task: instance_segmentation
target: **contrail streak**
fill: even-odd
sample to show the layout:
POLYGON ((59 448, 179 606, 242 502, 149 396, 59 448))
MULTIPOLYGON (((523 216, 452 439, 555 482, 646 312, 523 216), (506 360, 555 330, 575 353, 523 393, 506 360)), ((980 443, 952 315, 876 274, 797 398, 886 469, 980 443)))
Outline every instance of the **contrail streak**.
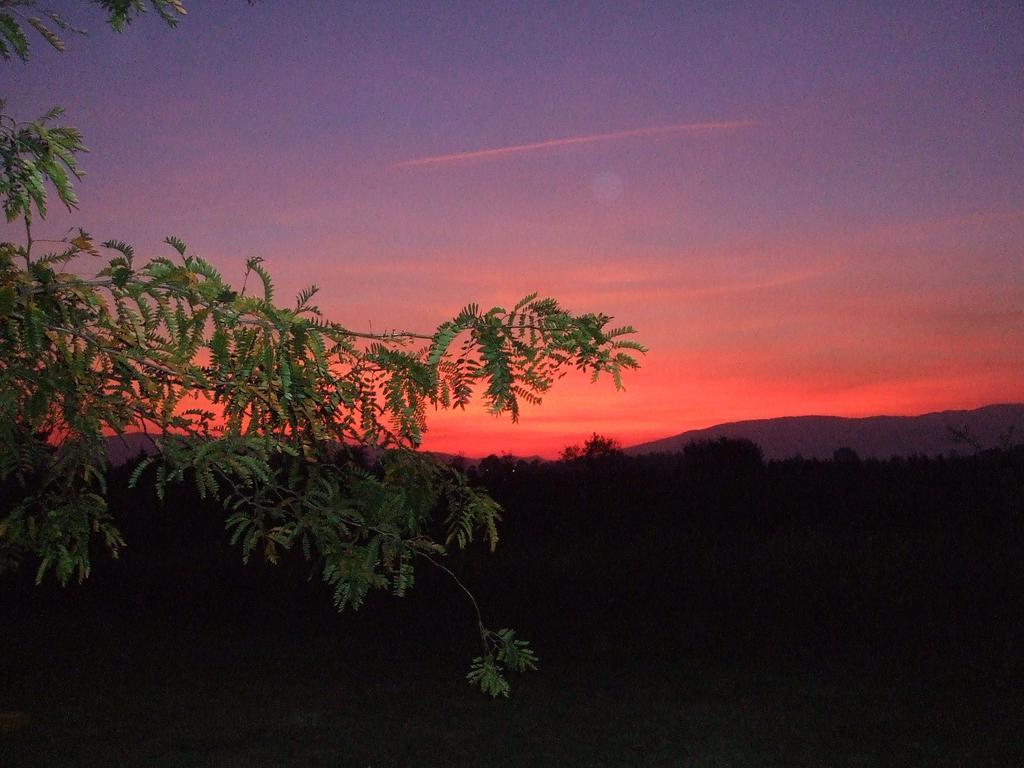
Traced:
POLYGON ((678 133, 694 133, 736 129, 759 125, 759 121, 723 121, 655 126, 607 133, 573 137, 474 151, 425 157, 403 161, 392 165, 393 168, 405 168, 435 165, 468 160, 487 159, 528 152, 540 149, 578 145, 643 136, 678 133))

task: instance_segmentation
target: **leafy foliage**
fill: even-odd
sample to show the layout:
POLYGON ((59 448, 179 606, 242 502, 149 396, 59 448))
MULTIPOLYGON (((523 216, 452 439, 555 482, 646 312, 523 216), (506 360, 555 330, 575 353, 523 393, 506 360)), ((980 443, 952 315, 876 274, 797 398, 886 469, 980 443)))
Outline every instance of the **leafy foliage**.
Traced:
POLYGON ((508 697, 511 688, 503 673, 506 670, 520 672, 536 669, 537 658, 526 641, 516 639, 513 630, 505 628, 496 632, 485 633, 485 654, 474 659, 466 679, 472 684, 480 687, 483 692, 495 697, 508 697))
POLYGON ((41 218, 46 217, 46 181, 51 182, 59 198, 70 210, 77 206, 78 201, 71 184, 71 177, 82 178, 74 153, 85 151, 79 131, 71 126, 51 126, 52 121, 63 115, 63 110, 57 106, 32 123, 18 123, 4 113, 4 101, 0 98, 0 194, 6 219, 9 223, 21 216, 31 223, 33 211, 41 218))
MULTIPOLYGON (((24 27, 29 26, 51 47, 60 52, 65 51, 66 43, 61 34, 84 34, 85 30, 75 27, 63 16, 37 0, 0 0, 0 59, 8 60, 15 58, 25 61, 29 61, 30 43, 24 27)), ((96 6, 106 13, 106 21, 113 30, 121 32, 136 18, 151 10, 168 26, 175 27, 188 12, 182 0, 86 0, 90 4, 96 6)), ((246 0, 251 5, 257 0, 246 0)))
MULTIPOLYGON (((286 550, 300 549, 333 589, 336 607, 358 609, 373 588, 403 595, 414 583, 414 562, 444 555, 449 546, 467 547, 478 534, 495 547, 501 507, 457 472, 417 452, 429 407, 464 407, 479 390, 492 411, 518 418, 520 401, 537 403, 569 366, 619 379, 622 369, 638 365, 625 350, 642 350, 625 328, 606 330, 609 317, 568 313, 552 300, 528 296, 510 311, 468 306, 431 336, 413 333, 357 334, 327 320, 313 303, 316 287, 305 289, 290 308, 274 305, 273 279, 258 259, 248 260, 242 290, 235 290, 214 267, 175 238, 166 239, 172 253, 138 264, 133 247, 116 239, 97 245, 84 230, 58 241, 60 248, 36 256, 30 228, 27 244, 0 244, 0 480, 15 492, 0 524, 0 561, 11 567, 29 554, 39 559, 37 579, 52 571, 62 583, 88 577, 95 541, 116 557, 124 541, 107 511, 103 477, 108 435, 140 430, 152 433, 158 452, 135 467, 133 484, 151 477, 162 499, 169 483, 192 481, 201 495, 224 500, 227 527, 246 560, 257 554, 274 564, 286 550), (353 444, 382 451, 376 473, 339 458, 353 444), (110 253, 93 277, 80 277, 71 269, 85 258, 99 258, 110 253), (252 276, 259 279, 257 296, 246 292, 252 276)), ((469 677, 491 695, 508 695, 502 669, 529 669, 535 660, 524 642, 488 630, 479 624, 489 648, 469 677)), ((12 173, 4 181, 4 209, 30 220, 33 212, 45 217, 45 197, 36 190, 26 198, 12 173)), ((46 130, 36 125, 3 133, 5 157, 19 158, 25 132, 45 142, 46 130)), ((30 155, 53 181, 52 164, 44 149, 28 143, 30 155)), ((78 135, 57 127, 60 137, 78 135)))
MULTIPOLYGON (((54 49, 61 52, 65 50, 66 44, 62 34, 83 34, 84 30, 75 27, 62 15, 46 7, 37 0, 0 0, 0 58, 8 60, 15 58, 25 61, 29 61, 30 43, 24 27, 29 26, 54 49)), ((186 15, 187 11, 180 0, 96 0, 90 0, 91 4, 98 6, 106 12, 109 25, 117 31, 121 31, 137 16, 151 9, 169 26, 176 26, 180 17, 186 15)))
MULTIPOLYGON (((301 290, 292 307, 277 304, 272 276, 258 257, 247 260, 240 290, 178 238, 167 237, 168 254, 141 261, 123 240, 96 241, 81 228, 59 240, 33 240, 32 224, 47 216, 47 182, 70 210, 78 205, 71 181, 81 177, 75 155, 85 150, 78 130, 53 124, 63 113, 57 107, 33 122, 18 123, 5 114, 0 100, 0 193, 7 221, 24 220, 25 243, 0 242, 0 492, 0 568, 12 568, 28 557, 38 558, 37 581, 52 571, 62 584, 88 577, 97 547, 116 557, 125 543, 106 507, 107 438, 138 430, 152 435, 156 453, 135 466, 130 483, 153 482, 161 500, 171 483, 192 482, 201 497, 222 500, 231 539, 246 561, 257 555, 274 564, 288 551, 302 552, 332 589, 336 607, 358 609, 375 588, 400 596, 413 586, 417 560, 447 571, 472 600, 485 649, 469 678, 492 696, 509 694, 502 671, 534 668, 535 656, 510 630, 488 631, 471 594, 440 560, 453 545, 463 549, 479 536, 495 547, 501 507, 462 474, 418 452, 428 408, 464 408, 478 392, 491 412, 519 419, 521 402, 539 403, 555 381, 573 367, 597 378, 606 372, 620 388, 622 372, 638 366, 632 327, 610 327, 606 314, 571 314, 552 299, 529 295, 508 310, 469 305, 433 333, 359 334, 328 320, 314 303, 317 287, 301 290), (370 469, 348 456, 356 445, 378 459, 370 469), (84 266, 87 259, 100 261, 99 269, 84 266)), ((38 8, 36 0, 0 0, 0 56, 29 58, 22 20, 60 51, 64 43, 48 25, 28 13, 38 8)), ((186 10, 175 0, 92 0, 107 11, 109 24, 118 30, 149 7, 170 25, 186 10)), ((41 12, 58 30, 72 30, 59 15, 41 12)))
MULTIPOLYGON (((64 268, 100 248, 82 231, 57 250, 33 259, 27 247, 5 242, 0 250, 0 353, 4 362, 0 372, 0 436, 13 450, 4 454, 0 472, 35 490, 25 497, 22 514, 60 487, 75 496, 81 488, 47 466, 54 463, 91 488, 105 457, 104 434, 138 430, 154 432, 160 453, 157 487, 191 477, 203 494, 245 500, 248 518, 231 517, 230 524, 247 531, 248 552, 255 548, 257 531, 268 554, 305 536, 320 537, 322 524, 349 535, 351 527, 370 527, 380 536, 419 535, 422 522, 442 500, 449 511, 444 541, 466 546, 479 526, 493 542, 498 509, 462 480, 416 454, 429 406, 465 405, 475 388, 482 390, 492 410, 518 416, 520 398, 536 403, 567 364, 599 374, 637 365, 621 357, 621 329, 608 335, 594 315, 571 316, 551 300, 530 299, 512 312, 467 308, 430 338, 412 333, 357 334, 326 320, 310 302, 316 290, 304 290, 293 309, 272 305, 272 279, 259 263, 250 260, 247 271, 259 274, 265 290, 260 298, 233 289, 210 264, 170 237, 175 258, 159 257, 139 266, 129 245, 113 240, 101 245, 115 253, 92 279, 81 278, 64 268), (334 472, 327 458, 334 447, 354 444, 389 450, 382 479, 334 472), (357 500, 347 495, 357 487, 365 496, 357 500), (462 393, 457 403, 447 394, 456 388, 462 393), (529 332, 532 345, 520 341, 529 332)), ((86 542, 77 538, 59 543, 85 559, 86 542)), ((334 568, 330 579, 355 583, 355 570, 343 581, 334 568)), ((65 538, 79 528, 60 526, 65 538)), ((373 553, 383 544, 369 536, 373 553)))

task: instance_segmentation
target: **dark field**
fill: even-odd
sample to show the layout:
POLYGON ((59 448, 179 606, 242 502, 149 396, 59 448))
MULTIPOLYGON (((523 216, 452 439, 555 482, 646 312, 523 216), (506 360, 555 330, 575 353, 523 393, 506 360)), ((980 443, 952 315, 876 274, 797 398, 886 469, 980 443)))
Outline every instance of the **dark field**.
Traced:
POLYGON ((15 712, 0 735, 0 766, 43 766, 1024 766, 1024 449, 951 460, 762 463, 729 447, 686 456, 610 457, 539 466, 487 460, 477 475, 507 507, 502 541, 493 556, 478 549, 448 559, 476 593, 492 627, 512 626, 535 644, 541 670, 514 678, 512 699, 491 701, 462 680, 476 646, 472 610, 445 577, 421 570, 416 588, 402 601, 378 594, 358 613, 335 616, 326 591, 300 562, 244 567, 223 547, 222 515, 183 493, 162 509, 151 500, 119 502, 130 547, 121 561, 99 560, 92 580, 82 587, 31 586, 32 568, 1 581, 4 623, 0 647, 0 711, 15 712))

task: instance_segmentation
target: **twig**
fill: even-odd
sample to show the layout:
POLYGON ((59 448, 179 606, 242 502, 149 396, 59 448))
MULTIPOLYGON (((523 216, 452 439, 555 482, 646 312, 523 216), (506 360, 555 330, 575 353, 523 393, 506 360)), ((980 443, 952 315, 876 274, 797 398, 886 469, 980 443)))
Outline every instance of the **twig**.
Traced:
POLYGON ((476 614, 478 626, 485 655, 489 654, 491 650, 487 643, 490 633, 485 626, 482 619, 482 615, 477 601, 474 596, 465 585, 452 570, 435 560, 424 552, 416 550, 415 554, 425 559, 434 566, 447 574, 468 598, 472 605, 476 614))

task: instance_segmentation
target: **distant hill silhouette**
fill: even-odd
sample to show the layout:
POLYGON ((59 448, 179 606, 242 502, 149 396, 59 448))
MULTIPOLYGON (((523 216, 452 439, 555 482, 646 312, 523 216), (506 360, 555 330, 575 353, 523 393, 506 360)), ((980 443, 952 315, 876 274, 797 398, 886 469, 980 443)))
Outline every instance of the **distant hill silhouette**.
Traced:
POLYGON ((670 437, 629 447, 624 452, 630 455, 680 451, 687 443, 724 437, 749 439, 760 445, 766 459, 783 459, 798 456, 821 459, 830 458, 838 447, 850 447, 862 458, 888 458, 895 456, 948 454, 955 450, 963 455, 974 451, 969 445, 957 444, 951 439, 950 428, 966 429, 983 448, 995 447, 1010 427, 1014 427, 1014 442, 1024 441, 1024 404, 998 404, 971 410, 946 411, 914 416, 878 416, 859 418, 809 415, 734 422, 686 432, 670 437))
MULTIPOLYGON (((796 416, 726 423, 624 448, 627 455, 680 451, 687 443, 723 437, 750 439, 761 447, 766 459, 784 459, 799 455, 805 458, 830 459, 837 448, 850 447, 862 458, 888 458, 895 456, 950 454, 953 450, 968 455, 973 449, 967 445, 958 445, 951 439, 950 428, 966 429, 983 448, 996 447, 1004 434, 1012 426, 1014 442, 1024 442, 1024 403, 991 405, 973 410, 944 411, 916 416, 876 416, 861 418, 849 418, 830 416, 796 416)), ((122 436, 107 438, 112 465, 118 466, 142 454, 154 453, 153 439, 142 433, 129 433, 122 436)), ((479 464, 481 458, 434 452, 443 461, 460 460, 466 468, 479 464)), ((541 457, 530 456, 523 459, 528 462, 541 457)))

